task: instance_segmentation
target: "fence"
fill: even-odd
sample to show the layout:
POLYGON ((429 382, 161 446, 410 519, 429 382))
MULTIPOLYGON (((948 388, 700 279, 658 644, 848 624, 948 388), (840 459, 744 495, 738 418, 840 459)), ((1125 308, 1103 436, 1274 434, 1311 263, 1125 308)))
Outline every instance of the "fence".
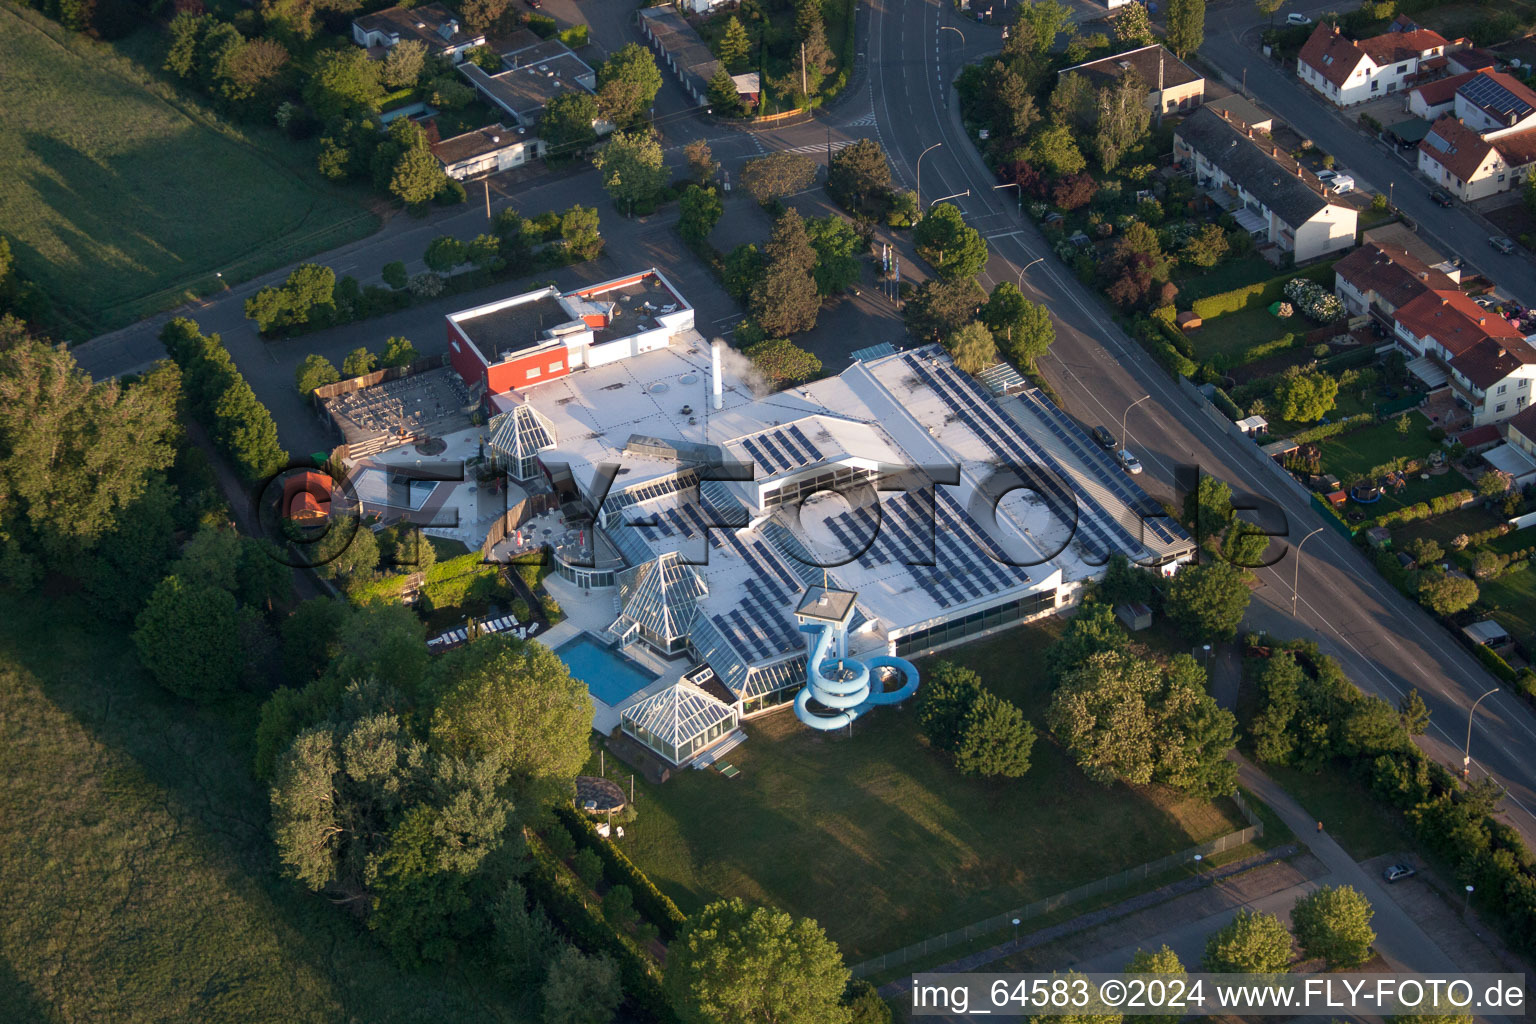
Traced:
POLYGON ((975 939, 1002 932, 1012 927, 1015 921, 1024 922, 1049 914, 1060 909, 1190 865, 1196 855, 1206 857, 1239 847, 1263 836, 1263 824, 1238 793, 1231 796, 1249 824, 1244 828, 1209 841, 1034 902, 855 965, 851 970, 854 977, 860 977, 899 966, 975 939))

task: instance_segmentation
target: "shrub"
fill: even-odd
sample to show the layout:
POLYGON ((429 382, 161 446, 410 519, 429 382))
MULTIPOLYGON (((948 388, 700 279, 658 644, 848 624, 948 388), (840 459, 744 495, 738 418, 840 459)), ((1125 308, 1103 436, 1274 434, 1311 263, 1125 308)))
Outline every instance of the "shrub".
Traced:
POLYGON ((1294 278, 1285 284, 1284 293, 1297 309, 1316 322, 1325 324, 1344 319, 1346 311, 1341 301, 1336 295, 1317 284, 1302 278, 1294 278))
POLYGON ((598 855, 590 848, 584 848, 577 852, 572 859, 572 866, 579 878, 589 887, 594 887, 602 880, 603 872, 602 862, 598 855))

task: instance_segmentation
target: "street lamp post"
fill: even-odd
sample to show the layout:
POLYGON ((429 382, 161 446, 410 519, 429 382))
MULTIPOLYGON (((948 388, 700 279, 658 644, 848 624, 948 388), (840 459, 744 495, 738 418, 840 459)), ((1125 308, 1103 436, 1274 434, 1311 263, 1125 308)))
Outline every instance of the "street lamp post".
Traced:
POLYGON ((1196 854, 1193 856, 1194 868, 1194 873, 1197 880, 1199 879, 1203 858, 1202 854, 1196 854))
POLYGON ((943 196, 931 201, 928 208, 930 209, 939 203, 953 198, 966 197, 970 196, 970 190, 968 189, 959 193, 943 196))
POLYGON ((1021 923, 1019 918, 1016 917, 1012 919, 1012 923, 1014 930, 1014 937, 1015 945, 1018 941, 1019 935, 1019 927, 1021 923))
POLYGON ((1470 897, 1475 890, 1475 887, 1471 884, 1465 885, 1464 910, 1464 915, 1469 907, 1470 897))
POLYGON ((921 218, 924 209, 921 202, 921 163, 924 156, 933 149, 941 147, 944 143, 940 142, 927 147, 918 157, 916 163, 916 195, 918 202, 918 217, 921 218))
POLYGON ((954 31, 959 34, 962 40, 962 47, 966 46, 964 33, 959 28, 952 26, 945 25, 939 26, 939 30, 945 30, 954 31))
POLYGON ((1318 533, 1322 532, 1326 528, 1318 527, 1304 537, 1298 544, 1296 548, 1296 563, 1293 576, 1293 617, 1296 617, 1299 592, 1299 572, 1301 561, 1301 550, 1306 541, 1318 533))
MULTIPOLYGON (((1495 687, 1481 695, 1474 703, 1469 711, 1466 738, 1464 746, 1463 769, 1462 775, 1465 782, 1469 777, 1470 767, 1470 740, 1473 717, 1477 706, 1487 697, 1499 691, 1499 687, 1495 687)), ((1468 886, 1469 892, 1472 887, 1468 886)))
POLYGON ((1046 257, 1042 256, 1032 260, 1021 268, 1018 275, 1018 287, 1022 292, 1024 275, 1029 268, 1038 263, 1043 261, 1046 257))
POLYGON ((1126 407, 1122 414, 1120 437, 1123 444, 1125 442, 1126 434, 1126 424, 1129 411, 1145 401, 1149 400, 1152 396, 1147 394, 1126 407))

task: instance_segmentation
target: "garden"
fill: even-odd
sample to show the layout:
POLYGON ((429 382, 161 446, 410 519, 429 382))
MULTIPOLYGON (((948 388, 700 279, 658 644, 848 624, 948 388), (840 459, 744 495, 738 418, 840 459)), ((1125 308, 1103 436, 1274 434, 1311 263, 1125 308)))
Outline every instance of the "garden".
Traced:
MULTIPOLYGON (((912 708, 874 713, 854 724, 851 736, 814 733, 786 713, 751 723, 749 740, 730 754, 741 775, 727 781, 715 772, 681 771, 659 787, 636 781, 640 820, 622 842, 633 860, 687 913, 720 896, 738 896, 779 905, 794 914, 816 917, 853 961, 880 954, 1243 827, 1245 823, 1234 804, 1191 798, 1162 785, 1098 785, 1075 766, 1071 754, 1041 732, 1023 777, 986 781, 962 776, 926 747, 912 708)), ((1042 725, 1053 683, 1037 666, 1061 627, 1054 622, 1020 629, 947 653, 946 658, 976 670, 996 694, 1042 725)))
POLYGON ((758 71, 764 88, 758 109, 744 109, 728 81, 711 82, 711 100, 720 113, 735 111, 746 115, 780 113, 800 107, 817 107, 844 89, 852 70, 855 42, 855 0, 802 0, 798 3, 785 3, 778 0, 744 0, 740 4, 706 17, 695 25, 700 36, 720 61, 724 75, 758 71), (802 43, 805 61, 802 91, 802 43))

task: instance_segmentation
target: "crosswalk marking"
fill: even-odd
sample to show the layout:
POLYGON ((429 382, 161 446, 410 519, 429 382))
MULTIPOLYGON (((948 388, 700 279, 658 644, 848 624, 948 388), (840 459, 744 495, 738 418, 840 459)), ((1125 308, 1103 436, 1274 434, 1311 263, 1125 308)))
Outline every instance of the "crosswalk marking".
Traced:
MULTIPOLYGON (((828 148, 827 144, 823 142, 790 148, 787 152, 810 155, 826 152, 828 148)), ((830 150, 835 152, 852 144, 854 140, 839 140, 831 143, 830 150)))

